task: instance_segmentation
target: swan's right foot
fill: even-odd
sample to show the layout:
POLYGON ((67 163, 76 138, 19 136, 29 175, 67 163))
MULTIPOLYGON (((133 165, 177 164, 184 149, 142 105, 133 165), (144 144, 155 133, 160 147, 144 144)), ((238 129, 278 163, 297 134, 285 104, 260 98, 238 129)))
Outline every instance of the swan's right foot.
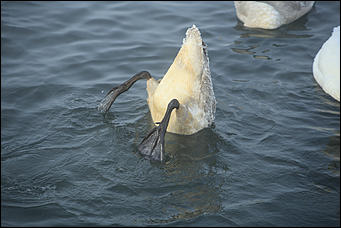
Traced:
POLYGON ((166 131, 169 121, 171 113, 174 108, 178 109, 180 104, 179 103, 177 99, 172 99, 169 103, 165 114, 162 120, 159 124, 158 126, 154 127, 151 131, 143 140, 138 147, 139 150, 141 154, 145 155, 154 160, 158 160, 162 162, 164 159, 164 139, 166 131))

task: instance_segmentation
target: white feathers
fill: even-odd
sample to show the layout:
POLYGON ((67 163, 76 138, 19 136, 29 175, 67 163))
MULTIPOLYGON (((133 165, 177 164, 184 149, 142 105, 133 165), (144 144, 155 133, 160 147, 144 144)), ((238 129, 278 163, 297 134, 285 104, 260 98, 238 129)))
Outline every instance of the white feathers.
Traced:
POLYGON ((305 14, 310 11, 315 1, 265 1, 261 2, 255 1, 235 1, 234 3, 238 19, 242 21, 246 27, 256 28, 271 29, 275 29, 285 24, 288 24, 296 20, 305 14))
POLYGON ((334 28, 333 32, 330 38, 324 43, 319 51, 315 57, 313 64, 313 74, 315 79, 324 91, 330 95, 336 100, 340 101, 340 25, 339 27, 334 28))
POLYGON ((202 40, 200 32, 197 27, 194 25, 186 31, 186 36, 183 40, 183 44, 169 69, 158 85, 155 80, 151 79, 147 81, 148 103, 152 116, 154 122, 161 121, 166 110, 168 103, 175 98, 179 101, 180 105, 179 109, 172 112, 167 131, 179 134, 192 134, 204 128, 209 126, 213 123, 216 109, 216 103, 213 90, 206 47, 202 40))

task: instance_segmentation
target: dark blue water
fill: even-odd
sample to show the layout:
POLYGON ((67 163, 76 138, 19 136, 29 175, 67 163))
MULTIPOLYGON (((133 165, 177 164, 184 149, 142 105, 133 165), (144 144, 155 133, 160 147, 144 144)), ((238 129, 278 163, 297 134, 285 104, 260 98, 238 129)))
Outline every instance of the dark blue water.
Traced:
POLYGON ((232 2, 1 2, 1 226, 76 226, 113 225, 246 226, 340 226, 340 103, 324 93, 312 76, 312 59, 340 22, 340 2, 317 2, 310 13, 293 23, 272 31, 245 28, 237 20, 232 2), (96 107, 109 89, 143 70, 148 70, 155 78, 161 78, 168 69, 180 47, 186 31, 193 23, 198 27, 207 46, 214 89, 217 101, 215 127, 206 129, 190 136, 167 134, 165 148, 171 159, 164 164, 151 162, 138 155, 137 146, 152 127, 152 121, 146 100, 145 82, 139 82, 117 99, 107 116, 100 115, 96 107))

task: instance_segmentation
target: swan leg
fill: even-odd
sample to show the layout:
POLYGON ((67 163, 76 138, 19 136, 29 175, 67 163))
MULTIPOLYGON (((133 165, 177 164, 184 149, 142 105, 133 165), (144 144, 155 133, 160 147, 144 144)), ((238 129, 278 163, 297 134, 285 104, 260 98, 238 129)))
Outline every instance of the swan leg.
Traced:
POLYGON ((168 125, 172 110, 175 108, 178 109, 180 104, 179 103, 177 99, 172 99, 169 103, 165 114, 161 122, 158 123, 159 125, 153 128, 150 132, 142 141, 138 147, 138 151, 139 150, 141 154, 145 155, 154 160, 157 160, 162 162, 164 159, 164 139, 166 131, 168 125))
POLYGON ((119 86, 112 88, 107 94, 103 100, 102 98, 102 100, 98 106, 98 110, 103 113, 106 113, 110 108, 117 97, 122 93, 126 91, 137 81, 141 79, 150 79, 151 77, 150 73, 146 71, 141 71, 143 72, 138 73, 128 80, 119 86))

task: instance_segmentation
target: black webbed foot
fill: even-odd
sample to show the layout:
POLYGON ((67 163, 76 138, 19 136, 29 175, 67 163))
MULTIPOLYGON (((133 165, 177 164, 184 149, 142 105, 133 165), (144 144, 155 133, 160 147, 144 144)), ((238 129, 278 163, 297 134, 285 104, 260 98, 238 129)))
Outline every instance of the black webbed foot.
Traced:
POLYGON ((141 154, 145 155, 154 160, 164 161, 164 139, 171 113, 174 108, 178 109, 179 107, 179 103, 177 99, 174 99, 169 102, 165 115, 161 122, 157 123, 159 125, 153 128, 150 132, 142 141, 138 147, 138 151, 139 150, 141 154))
POLYGON ((141 79, 147 79, 147 80, 151 78, 151 76, 148 71, 143 71, 135 75, 131 78, 119 86, 113 88, 109 91, 105 97, 100 103, 98 106, 98 110, 103 113, 106 113, 110 108, 117 97, 122 93, 126 91, 137 81, 141 79))

